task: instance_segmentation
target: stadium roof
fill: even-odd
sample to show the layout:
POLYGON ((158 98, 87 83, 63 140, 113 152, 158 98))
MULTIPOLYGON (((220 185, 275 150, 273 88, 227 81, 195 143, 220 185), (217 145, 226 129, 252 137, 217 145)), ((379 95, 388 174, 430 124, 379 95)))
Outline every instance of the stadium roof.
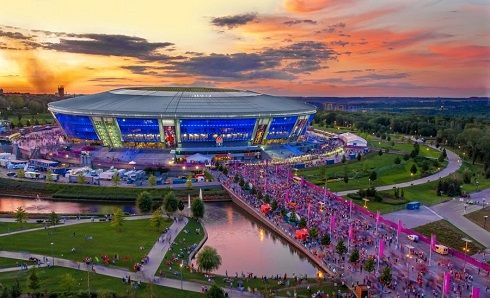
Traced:
POLYGON ((48 108, 53 112, 98 116, 139 117, 205 118, 220 117, 258 117, 281 116, 304 114, 311 114, 317 112, 315 107, 298 100, 261 94, 249 91, 242 91, 238 90, 194 87, 139 87, 135 88, 118 89, 93 95, 81 96, 50 103, 48 108))

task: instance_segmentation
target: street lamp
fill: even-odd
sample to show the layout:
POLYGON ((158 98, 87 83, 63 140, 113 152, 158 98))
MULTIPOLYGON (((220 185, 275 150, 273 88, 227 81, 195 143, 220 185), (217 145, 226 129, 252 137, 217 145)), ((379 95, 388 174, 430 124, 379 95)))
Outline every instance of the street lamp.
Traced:
MULTIPOLYGON (((464 246, 463 250, 466 256, 469 252, 468 243, 474 242, 470 239, 465 238, 461 238, 461 240, 465 241, 465 248, 464 246)), ((463 271, 464 273, 466 270, 466 257, 465 259, 463 271)))
POLYGON ((366 208, 368 208, 367 203, 369 200, 370 199, 364 198, 363 197, 364 205, 363 207, 366 208))
POLYGON ((484 223, 483 228, 486 229, 486 223, 488 216, 489 215, 485 215, 484 218, 484 223))
POLYGON ((181 283, 181 290, 183 290, 183 259, 182 262, 180 263, 180 267, 181 283))
POLYGON ((54 243, 52 242, 50 243, 51 247, 52 262, 52 266, 54 266, 54 243))

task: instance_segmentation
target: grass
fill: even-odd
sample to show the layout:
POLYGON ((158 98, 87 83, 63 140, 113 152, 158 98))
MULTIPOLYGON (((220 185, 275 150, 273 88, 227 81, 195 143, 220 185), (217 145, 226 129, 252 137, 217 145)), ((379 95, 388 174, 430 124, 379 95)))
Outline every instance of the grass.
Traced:
POLYGON ((479 226, 483 228, 488 232, 490 232, 490 209, 486 208, 485 209, 481 209, 477 211, 475 211, 471 213, 465 214, 464 216, 479 226), (488 216, 486 224, 485 223, 484 216, 488 216))
POLYGON ((361 161, 354 160, 345 163, 305 169, 299 170, 298 174, 304 177, 308 180, 318 185, 325 185, 324 175, 322 172, 324 169, 329 180, 326 185, 333 191, 340 191, 364 188, 368 188, 370 185, 377 186, 388 185, 417 179, 421 177, 420 170, 416 175, 411 175, 410 170, 413 164, 419 164, 425 160, 432 165, 429 170, 430 174, 437 171, 433 160, 429 160, 424 158, 410 159, 406 161, 402 159, 400 164, 395 164, 394 161, 398 155, 384 153, 381 156, 376 153, 371 153, 363 157, 361 161), (370 183, 369 176, 372 171, 376 171, 378 179, 370 183), (346 172, 350 180, 346 184, 342 178, 346 172))
MULTIPOLYGON (((149 220, 128 220, 124 222, 122 231, 118 232, 112 228, 108 222, 98 223, 88 223, 31 232, 8 236, 0 238, 0 249, 10 251, 24 251, 51 256, 54 252, 54 256, 81 262, 86 257, 91 257, 95 262, 97 257, 101 263, 102 261, 101 257, 105 255, 109 256, 112 260, 115 255, 119 254, 119 261, 115 261, 114 265, 131 269, 134 263, 138 262, 144 257, 154 244, 160 233, 148 228, 149 220), (75 248, 75 252, 72 252, 72 248, 75 248)), ((170 226, 170 222, 166 222, 166 226, 170 226)))
MULTIPOLYGON (((100 294, 105 293, 114 293, 119 297, 173 297, 177 298, 192 297, 203 297, 201 293, 190 292, 177 289, 159 286, 144 284, 138 288, 131 287, 130 285, 123 283, 120 279, 96 274, 90 272, 90 283, 91 293, 96 292, 100 294)), ((60 293, 65 291, 65 288, 60 280, 67 274, 71 275, 76 281, 75 291, 87 291, 87 272, 65 268, 54 267, 50 268, 42 268, 36 269, 36 273, 39 279, 40 286, 39 293, 60 293)), ((10 287, 18 281, 24 293, 30 292, 27 283, 27 279, 30 273, 25 271, 15 271, 17 272, 0 273, 0 283, 6 287, 10 287)), ((102 296, 104 297, 113 297, 112 296, 102 296)))
POLYGON ((16 231, 28 229, 35 228, 43 226, 42 224, 32 223, 26 223, 8 222, 0 222, 0 234, 2 234, 16 231))
MULTIPOLYGON (((51 195, 55 198, 76 199, 103 200, 134 201, 139 193, 147 190, 154 199, 160 199, 171 190, 167 189, 159 188, 149 188, 119 187, 107 187, 84 185, 50 183, 38 182, 5 178, 0 178, 0 191, 4 193, 41 193, 51 195)), ((223 197, 228 195, 222 188, 205 188, 202 193, 208 197, 223 197)), ((188 194, 192 196, 198 196, 200 189, 180 189, 178 190, 173 190, 177 197, 182 199, 186 199, 188 194)))
POLYGON ((436 234, 438 242, 446 246, 462 251, 465 246, 465 242, 461 238, 467 238, 473 240, 473 242, 467 244, 470 252, 469 254, 473 254, 485 248, 479 243, 450 223, 444 219, 421 226, 417 227, 416 226, 415 230, 425 235, 430 237, 431 234, 436 234))

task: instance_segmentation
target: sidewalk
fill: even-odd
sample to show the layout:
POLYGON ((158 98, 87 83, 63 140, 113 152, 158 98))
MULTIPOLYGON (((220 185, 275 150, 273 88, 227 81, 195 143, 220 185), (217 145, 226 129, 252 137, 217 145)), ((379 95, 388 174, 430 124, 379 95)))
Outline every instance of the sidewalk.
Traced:
POLYGON ((184 217, 179 221, 174 221, 167 232, 159 237, 152 248, 148 254, 149 259, 148 263, 144 265, 142 271, 145 276, 151 277, 155 276, 158 269, 163 260, 165 255, 170 248, 171 245, 180 232, 182 231, 188 222, 188 218, 184 217))

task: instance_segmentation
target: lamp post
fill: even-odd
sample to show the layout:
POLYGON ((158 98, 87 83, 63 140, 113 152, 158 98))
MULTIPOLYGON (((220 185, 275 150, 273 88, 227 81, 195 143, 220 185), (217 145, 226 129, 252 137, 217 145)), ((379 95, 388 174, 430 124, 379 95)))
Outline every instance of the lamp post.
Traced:
POLYGON ((363 197, 364 205, 363 207, 366 208, 368 208, 367 203, 369 200, 370 199, 364 198, 363 197))
POLYGON ((181 283, 181 290, 183 290, 183 259, 182 262, 180 263, 180 267, 181 283))
POLYGON ((484 218, 484 223, 483 228, 486 229, 486 224, 488 216, 489 215, 485 215, 484 218))
POLYGON ((51 248, 52 262, 52 266, 54 266, 54 244, 52 241, 50 244, 51 248))
MULTIPOLYGON (((460 238, 465 242, 465 247, 463 249, 464 252, 466 256, 467 256, 469 252, 468 243, 474 242, 470 239, 464 238, 460 238)), ((466 272, 466 257, 465 259, 463 271, 464 272, 466 272)))

